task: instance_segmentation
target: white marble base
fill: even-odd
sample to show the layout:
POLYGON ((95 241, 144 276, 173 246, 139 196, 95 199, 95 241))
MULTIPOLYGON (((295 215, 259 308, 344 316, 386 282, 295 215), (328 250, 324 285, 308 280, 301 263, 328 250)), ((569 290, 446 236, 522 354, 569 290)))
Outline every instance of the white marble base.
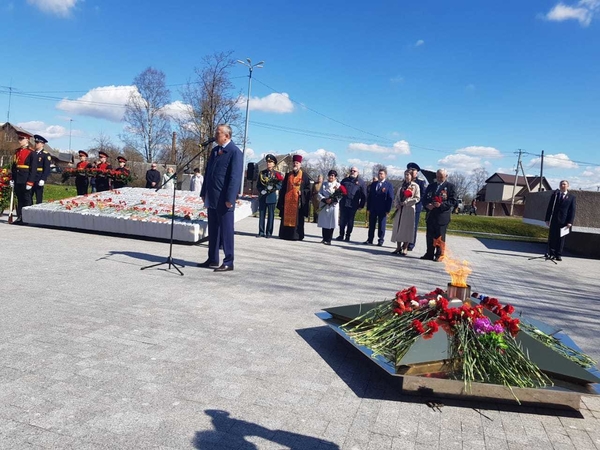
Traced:
MULTIPOLYGON (((23 220, 27 223, 62 228, 87 230, 100 233, 112 233, 162 239, 170 239, 172 191, 137 188, 122 188, 122 189, 91 194, 27 207, 23 209, 23 220)), ((208 236, 208 227, 205 208, 201 199, 188 191, 176 191, 173 237, 175 241, 188 242, 197 242, 208 236), (185 219, 186 214, 190 219, 185 219)), ((253 206, 251 200, 238 200, 235 210, 235 222, 239 221, 252 214, 253 206)))

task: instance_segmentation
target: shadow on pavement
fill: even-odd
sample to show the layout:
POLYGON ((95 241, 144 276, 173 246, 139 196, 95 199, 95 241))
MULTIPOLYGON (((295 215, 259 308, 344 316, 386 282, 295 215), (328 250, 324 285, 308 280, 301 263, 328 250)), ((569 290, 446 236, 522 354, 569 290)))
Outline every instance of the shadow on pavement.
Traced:
POLYGON ((280 430, 273 430, 260 425, 231 417, 229 412, 221 410, 205 410, 206 414, 212 418, 213 430, 197 432, 192 442, 195 449, 210 450, 220 450, 224 448, 258 449, 256 445, 246 439, 246 437, 257 437, 285 447, 291 449, 297 449, 332 450, 339 449, 338 445, 326 440, 291 432, 280 430))

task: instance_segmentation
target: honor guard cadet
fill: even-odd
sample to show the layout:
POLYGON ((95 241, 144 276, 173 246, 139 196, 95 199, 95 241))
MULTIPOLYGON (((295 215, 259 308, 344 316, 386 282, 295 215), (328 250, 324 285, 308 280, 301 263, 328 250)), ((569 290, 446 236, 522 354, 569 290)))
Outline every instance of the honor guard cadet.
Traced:
POLYGON ((110 182, 109 175, 108 171, 112 170, 111 165, 107 163, 108 154, 100 150, 99 155, 100 160, 96 167, 98 172, 95 178, 96 191, 101 192, 110 190, 110 182))
POLYGON ((32 205, 32 190, 34 183, 37 170, 37 161, 34 157, 34 153, 29 147, 29 140, 32 136, 24 132, 17 132, 20 146, 15 152, 11 169, 12 175, 11 185, 13 186, 15 194, 17 198, 17 220, 13 223, 18 225, 23 224, 22 215, 22 208, 32 205))
POLYGON ((277 192, 281 189, 283 178, 282 174, 274 170, 277 163, 276 157, 272 154, 268 154, 264 157, 268 168, 260 172, 257 186, 259 194, 259 233, 256 237, 264 237, 269 238, 273 235, 275 205, 278 199, 277 192), (266 221, 266 230, 265 227, 265 219, 266 221))
POLYGON ((32 189, 32 201, 35 197, 35 203, 38 204, 42 203, 43 197, 44 186, 47 179, 50 174, 51 156, 44 148, 45 145, 48 141, 43 136, 35 134, 34 137, 34 144, 35 152, 34 157, 36 160, 36 174, 33 188, 32 189))
MULTIPOLYGON (((130 170, 124 166, 127 162, 127 159, 121 155, 117 159, 120 166, 114 171, 127 177, 130 175, 130 170)), ((118 189, 127 186, 127 181, 123 179, 115 178, 113 182, 113 189, 118 189)))
POLYGON ((88 155, 85 151, 81 150, 78 153, 80 161, 77 163, 76 167, 77 173, 75 178, 75 182, 77 193, 77 195, 86 195, 88 192, 89 182, 89 178, 85 171, 92 168, 92 164, 87 161, 88 155))

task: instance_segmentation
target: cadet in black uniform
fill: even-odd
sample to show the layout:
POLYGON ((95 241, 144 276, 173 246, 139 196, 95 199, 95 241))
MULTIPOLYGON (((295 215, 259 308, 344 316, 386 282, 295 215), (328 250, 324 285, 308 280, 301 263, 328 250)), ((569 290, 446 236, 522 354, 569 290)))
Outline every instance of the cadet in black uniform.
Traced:
MULTIPOLYGON (((124 157, 120 155, 117 159, 119 163, 119 167, 114 171, 124 175, 129 176, 130 170, 124 166, 128 160, 124 157)), ((113 189, 118 189, 126 186, 128 181, 121 179, 115 178, 113 182, 113 189)))
POLYGON ((34 183, 32 197, 35 198, 35 203, 38 204, 42 203, 43 197, 44 186, 50 173, 51 156, 44 148, 45 144, 48 142, 42 135, 34 135, 35 151, 33 156, 36 160, 36 173, 34 183))
POLYGON ((88 192, 89 178, 84 171, 93 167, 91 163, 87 161, 88 156, 87 152, 81 150, 78 152, 80 160, 77 164, 76 168, 78 172, 75 178, 75 182, 77 193, 77 195, 86 195, 88 192))
POLYGON ((95 179, 96 189, 97 192, 101 192, 110 190, 110 181, 108 171, 112 170, 112 166, 107 163, 108 154, 100 150, 99 155, 100 160, 96 167, 100 171, 97 175, 95 179))
POLYGON ((32 190, 37 169, 37 160, 34 156, 34 152, 29 147, 29 140, 32 135, 22 132, 18 132, 20 147, 15 151, 11 171, 12 178, 11 183, 13 186, 15 194, 17 198, 17 220, 13 223, 17 225, 25 224, 22 219, 22 207, 32 206, 32 190))

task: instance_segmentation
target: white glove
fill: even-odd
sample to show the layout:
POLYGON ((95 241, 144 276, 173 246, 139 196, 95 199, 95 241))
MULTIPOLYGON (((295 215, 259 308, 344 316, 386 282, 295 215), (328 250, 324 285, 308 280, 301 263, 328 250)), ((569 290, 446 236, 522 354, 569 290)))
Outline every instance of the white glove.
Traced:
POLYGON ((38 183, 38 184, 40 187, 44 186, 45 183, 44 180, 40 180, 38 183))
POLYGON ((11 188, 14 188, 14 182, 15 181, 11 180, 10 179, 9 184, 11 188))
POLYGON ((28 184, 27 186, 26 184, 26 190, 31 190, 32 188, 32 186, 28 184))

